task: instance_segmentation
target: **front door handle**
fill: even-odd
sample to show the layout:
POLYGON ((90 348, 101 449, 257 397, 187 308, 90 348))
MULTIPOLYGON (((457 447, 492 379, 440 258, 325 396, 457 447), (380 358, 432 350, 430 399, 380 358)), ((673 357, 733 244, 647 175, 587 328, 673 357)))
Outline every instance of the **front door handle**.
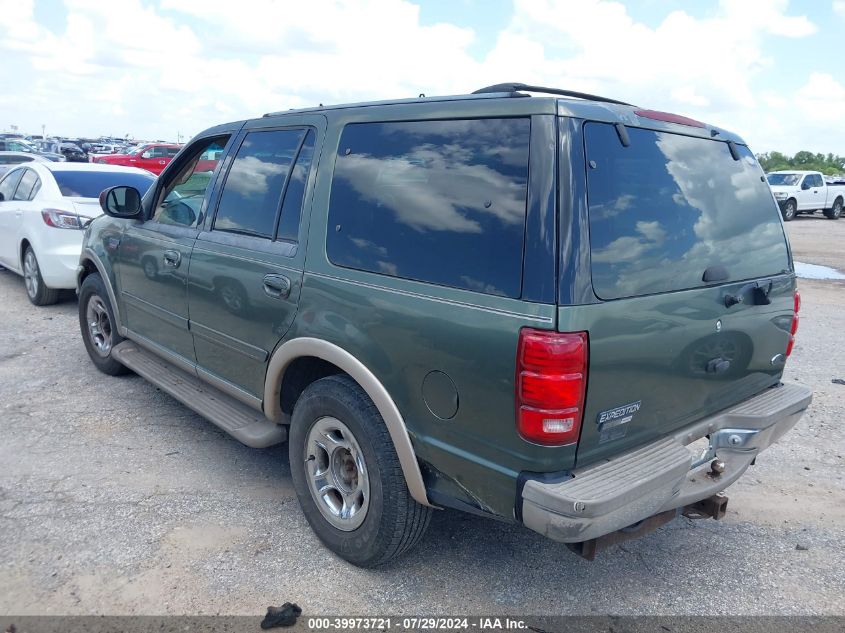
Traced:
POLYGON ((263 287, 265 294, 275 299, 286 298, 290 295, 291 287, 291 280, 286 276, 278 274, 266 274, 263 279, 263 287))
POLYGON ((163 260, 165 265, 170 267, 177 268, 179 267, 181 260, 181 253, 177 251, 173 250, 166 250, 163 254, 163 260))

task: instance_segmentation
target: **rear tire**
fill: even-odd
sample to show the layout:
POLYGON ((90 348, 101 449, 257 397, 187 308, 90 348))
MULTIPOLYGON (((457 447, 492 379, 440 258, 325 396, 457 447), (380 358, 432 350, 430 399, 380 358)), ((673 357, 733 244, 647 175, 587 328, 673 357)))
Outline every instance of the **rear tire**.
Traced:
POLYGON ((28 245, 24 251, 23 264, 24 279, 27 295, 32 304, 39 306, 44 306, 53 304, 57 302, 59 298, 59 290, 47 287, 41 275, 39 265, 33 249, 28 245))
POLYGON ((117 325, 104 282, 99 273, 92 273, 85 278, 79 291, 79 318, 82 337, 89 356, 96 367, 105 374, 114 376, 127 374, 130 370, 112 357, 111 352, 116 345, 125 340, 118 332, 117 325))
POLYGON ((843 198, 837 198, 834 203, 831 209, 825 209, 824 214, 827 218, 835 220, 839 218, 842 214, 843 202, 843 198))
POLYGON ((797 214, 797 202, 793 199, 789 199, 782 210, 782 216, 784 221, 788 222, 794 219, 797 214))
POLYGON ((390 435, 376 407, 361 387, 347 375, 333 375, 316 381, 307 387, 295 405, 291 424, 289 446, 291 474, 299 501, 306 518, 319 539, 335 554, 360 567, 374 567, 402 555, 419 541, 430 521, 431 509, 418 503, 411 497, 390 435))

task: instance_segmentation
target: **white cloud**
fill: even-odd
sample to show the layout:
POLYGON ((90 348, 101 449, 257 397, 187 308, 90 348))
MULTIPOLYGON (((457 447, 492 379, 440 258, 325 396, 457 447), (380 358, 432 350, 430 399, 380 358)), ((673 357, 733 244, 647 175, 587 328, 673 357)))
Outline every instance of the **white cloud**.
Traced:
POLYGON ((841 125, 845 114, 845 85, 829 74, 813 72, 806 83, 798 91, 795 97, 795 103, 806 116, 810 116, 816 121, 833 125, 841 125))
MULTIPOLYGON (((449 23, 421 24, 419 7, 409 0, 314 0, 302 3, 254 0, 245 12, 242 2, 215 0, 65 0, 67 19, 56 33, 35 21, 34 0, 0 0, 0 52, 4 84, 20 87, 0 94, 0 108, 22 128, 37 130, 44 121, 52 131, 81 134, 134 132, 137 136, 174 138, 176 132, 193 133, 221 121, 260 115, 264 112, 324 103, 433 94, 465 93, 486 84, 515 80, 599 93, 655 108, 674 111, 740 131, 760 149, 800 150, 787 146, 803 138, 817 151, 841 151, 823 131, 841 110, 841 100, 831 99, 842 87, 841 79, 819 72, 812 74, 813 60, 808 60, 806 84, 791 100, 770 87, 762 91, 755 82, 775 65, 767 43, 821 36, 810 18, 790 9, 789 0, 721 0, 702 18, 675 10, 651 26, 636 20, 620 2, 601 0, 515 0, 511 20, 479 56, 476 31, 449 23), (798 125, 808 132, 799 138, 798 125), (820 91, 828 91, 825 104, 820 91)), ((844 0, 834 0, 834 11, 843 11, 844 0)))

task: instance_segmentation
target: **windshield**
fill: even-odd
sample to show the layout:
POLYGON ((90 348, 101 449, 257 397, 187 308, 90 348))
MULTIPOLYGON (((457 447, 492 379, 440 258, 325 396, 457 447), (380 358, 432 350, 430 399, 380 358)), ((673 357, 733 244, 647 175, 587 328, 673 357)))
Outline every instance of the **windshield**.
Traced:
POLYGON ((785 237, 777 208, 757 162, 747 146, 735 145, 738 161, 733 158, 726 142, 628 127, 630 145, 626 147, 620 141, 613 124, 587 123, 585 127, 592 276, 595 292, 602 300, 695 288, 705 285, 705 272, 713 268, 725 271, 719 281, 729 282, 780 274, 790 268, 785 237))
POLYGON ((797 185, 802 175, 793 173, 773 173, 766 176, 770 185, 778 185, 793 186, 797 185))
POLYGON ((102 191, 108 188, 119 185, 136 187, 142 197, 155 179, 152 175, 139 171, 138 173, 122 172, 76 171, 54 171, 53 175, 63 196, 68 197, 97 198, 102 191))
POLYGON ((141 145, 131 147, 127 148, 122 153, 129 155, 134 155, 140 153, 147 146, 141 145))

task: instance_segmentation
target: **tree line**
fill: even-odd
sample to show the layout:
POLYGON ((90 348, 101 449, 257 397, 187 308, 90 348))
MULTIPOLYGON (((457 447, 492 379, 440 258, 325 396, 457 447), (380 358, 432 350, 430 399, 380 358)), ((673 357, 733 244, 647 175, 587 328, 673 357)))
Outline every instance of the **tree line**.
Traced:
POLYGON ((774 151, 757 155, 758 160, 765 172, 791 169, 817 171, 827 175, 836 175, 845 173, 845 157, 831 153, 825 154, 806 151, 799 151, 793 157, 774 151))

